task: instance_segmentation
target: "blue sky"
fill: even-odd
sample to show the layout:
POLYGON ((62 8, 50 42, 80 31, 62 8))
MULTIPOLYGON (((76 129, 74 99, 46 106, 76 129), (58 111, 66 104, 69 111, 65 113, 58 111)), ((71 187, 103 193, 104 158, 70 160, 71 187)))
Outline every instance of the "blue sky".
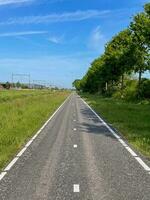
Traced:
POLYGON ((11 80, 11 73, 25 73, 30 74, 33 80, 44 80, 53 85, 57 85, 63 87, 71 87, 72 81, 77 78, 80 78, 84 75, 93 59, 103 53, 104 49, 104 45, 113 35, 127 27, 132 18, 133 15, 143 10, 143 4, 149 1, 145 0, 127 0, 123 1, 117 0, 0 0, 0 81, 11 80))

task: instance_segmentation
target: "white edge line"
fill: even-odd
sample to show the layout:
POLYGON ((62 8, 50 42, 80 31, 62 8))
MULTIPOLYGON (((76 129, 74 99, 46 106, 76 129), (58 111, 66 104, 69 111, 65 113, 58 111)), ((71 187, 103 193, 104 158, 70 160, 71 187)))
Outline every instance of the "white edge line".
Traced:
POLYGON ((26 151, 27 147, 25 147, 15 156, 17 157, 21 157, 24 152, 26 151))
POLYGON ((4 170, 5 171, 9 171, 19 158, 20 157, 15 157, 4 170))
POLYGON ((145 170, 149 172, 150 175, 150 167, 139 157, 137 155, 127 144, 123 141, 119 135, 114 132, 116 131, 113 131, 105 121, 91 108, 84 100, 80 97, 84 104, 88 107, 89 107, 89 108, 98 118, 108 129, 121 144, 125 147, 128 151, 138 162, 145 170))
POLYGON ((33 141, 33 139, 31 139, 25 146, 25 147, 29 147, 33 141))
POLYGON ((135 159, 139 162, 142 167, 143 165, 143 167, 146 171, 150 172, 150 169, 140 157, 135 157, 135 159))
POLYGON ((27 143, 20 151, 13 159, 5 168, 0 174, 0 181, 2 180, 7 173, 13 166, 17 161, 19 158, 20 157, 21 157, 26 150, 31 144, 34 140, 41 132, 51 120, 55 115, 67 101, 71 96, 73 94, 70 94, 66 99, 57 109, 51 116, 44 124, 37 132, 27 143))
POLYGON ((124 147, 128 150, 133 157, 137 157, 137 154, 128 146, 124 147))
POLYGON ((8 172, 6 172, 2 172, 0 175, 0 182, 3 178, 7 173, 8 172))
POLYGON ((118 139, 118 140, 124 147, 128 147, 128 146, 122 139, 118 139))

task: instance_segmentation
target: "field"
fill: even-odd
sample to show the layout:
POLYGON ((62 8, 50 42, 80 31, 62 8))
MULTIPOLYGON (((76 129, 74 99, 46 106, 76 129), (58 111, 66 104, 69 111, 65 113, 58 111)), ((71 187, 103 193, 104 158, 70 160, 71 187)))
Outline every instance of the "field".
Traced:
POLYGON ((20 149, 29 139, 29 138, 35 134, 35 133, 42 125, 48 118, 58 107, 66 98, 70 93, 66 91, 61 91, 54 92, 46 90, 45 91, 31 90, 22 90, 20 91, 0 91, 0 169, 2 169, 9 161, 20 149))
POLYGON ((98 113, 109 123, 113 125, 128 141, 135 149, 139 151, 143 154, 148 158, 150 158, 150 104, 146 105, 131 103, 125 102, 121 100, 119 100, 108 98, 103 98, 97 95, 95 95, 83 94, 82 96, 91 106, 98 113))

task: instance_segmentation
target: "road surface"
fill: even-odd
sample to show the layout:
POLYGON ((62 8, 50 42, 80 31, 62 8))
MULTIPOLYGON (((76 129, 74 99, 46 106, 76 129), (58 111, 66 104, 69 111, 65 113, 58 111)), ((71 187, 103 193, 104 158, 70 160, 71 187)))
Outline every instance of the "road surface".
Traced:
POLYGON ((76 94, 72 94, 47 125, 17 161, 10 169, 7 174, 0 182, 0 200, 150 200, 150 175, 125 148, 113 135, 102 122, 76 94))

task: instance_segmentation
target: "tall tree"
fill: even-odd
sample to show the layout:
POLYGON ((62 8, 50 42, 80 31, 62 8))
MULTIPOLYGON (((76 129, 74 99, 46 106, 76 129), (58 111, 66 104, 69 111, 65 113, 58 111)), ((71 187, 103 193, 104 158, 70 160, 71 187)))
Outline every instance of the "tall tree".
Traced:
POLYGON ((115 82, 119 80, 121 76, 121 87, 123 90, 124 80, 124 75, 125 73, 129 73, 132 69, 133 64, 132 57, 132 53, 131 46, 132 42, 131 31, 128 29, 126 29, 122 31, 114 37, 113 38, 107 45, 105 51, 105 62, 107 69, 108 67, 107 71, 109 72, 109 80, 115 81, 115 82))
POLYGON ((135 64, 134 71, 139 73, 139 86, 140 86, 142 75, 146 70, 150 70, 150 66, 149 62, 150 56, 150 18, 150 3, 145 5, 145 12, 142 12, 136 15, 133 20, 130 24, 130 29, 132 32, 133 39, 134 53, 134 58, 135 64))

